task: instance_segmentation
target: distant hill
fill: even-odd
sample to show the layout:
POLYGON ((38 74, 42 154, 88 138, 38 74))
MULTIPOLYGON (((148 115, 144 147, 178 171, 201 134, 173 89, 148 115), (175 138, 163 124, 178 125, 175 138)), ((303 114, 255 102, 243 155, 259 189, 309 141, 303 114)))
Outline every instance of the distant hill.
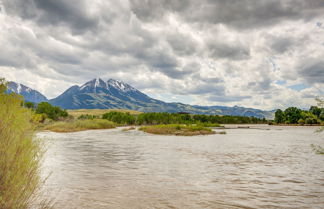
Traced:
POLYGON ((15 82, 9 82, 7 92, 9 93, 13 92, 22 95, 26 101, 29 101, 35 103, 39 103, 44 101, 48 101, 48 99, 42 94, 41 93, 26 86, 15 82))

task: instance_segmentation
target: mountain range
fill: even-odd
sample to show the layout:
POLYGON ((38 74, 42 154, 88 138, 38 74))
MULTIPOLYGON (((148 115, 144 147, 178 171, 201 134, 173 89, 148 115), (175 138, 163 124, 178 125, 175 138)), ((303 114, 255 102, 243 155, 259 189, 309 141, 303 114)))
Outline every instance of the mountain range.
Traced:
POLYGON ((131 86, 121 81, 110 79, 107 81, 98 78, 87 82, 81 86, 75 85, 71 87, 57 97, 49 100, 39 92, 23 85, 13 82, 9 82, 8 87, 8 92, 14 92, 23 96, 24 96, 25 100, 37 103, 45 101, 65 109, 125 109, 136 110, 144 112, 186 112, 194 114, 208 114, 227 115, 250 116, 261 118, 273 118, 273 111, 265 111, 258 109, 241 107, 237 106, 232 107, 222 106, 206 106, 190 105, 176 102, 170 103, 164 102, 150 97, 131 86))

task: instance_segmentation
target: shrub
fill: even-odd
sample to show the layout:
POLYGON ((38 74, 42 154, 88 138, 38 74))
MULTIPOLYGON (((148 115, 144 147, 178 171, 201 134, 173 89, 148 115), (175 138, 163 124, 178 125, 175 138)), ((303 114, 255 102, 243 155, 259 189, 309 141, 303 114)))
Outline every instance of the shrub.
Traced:
POLYGON ((63 110, 59 107, 53 106, 50 104, 46 102, 42 102, 37 105, 36 112, 38 114, 46 114, 48 118, 52 119, 53 120, 57 120, 61 118, 65 118, 69 116, 68 115, 67 111, 63 110))
POLYGON ((40 170, 40 162, 42 155, 42 151, 40 142, 34 138, 34 126, 30 122, 32 119, 32 113, 29 109, 22 107, 22 97, 13 93, 7 95, 5 92, 6 87, 3 79, 0 79, 0 209, 25 209, 32 208, 38 190, 41 185, 41 182, 39 174, 40 170))
POLYGON ((305 124, 305 121, 303 119, 299 119, 298 122, 298 124, 303 125, 305 124))
POLYGON ((24 107, 31 109, 35 109, 35 104, 32 102, 25 101, 24 103, 24 107))
POLYGON ((44 122, 47 117, 47 115, 45 114, 33 114, 32 118, 32 122, 37 123, 44 123, 44 122))
POLYGON ((313 124, 317 124, 318 123, 317 119, 313 118, 309 118, 311 117, 307 118, 306 117, 305 122, 307 124, 311 124, 309 125, 313 124))
POLYGON ((77 118, 83 120, 87 119, 88 120, 97 119, 100 117, 96 115, 83 114, 81 115, 77 118))

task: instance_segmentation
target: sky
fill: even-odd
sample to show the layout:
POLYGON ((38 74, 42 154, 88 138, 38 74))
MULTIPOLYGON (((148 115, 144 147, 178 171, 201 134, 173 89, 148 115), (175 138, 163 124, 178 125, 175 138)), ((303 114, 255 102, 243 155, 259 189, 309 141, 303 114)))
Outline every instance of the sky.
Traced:
POLYGON ((49 98, 54 98, 73 85, 79 85, 98 77, 107 80, 111 78, 123 81, 154 98, 170 102, 180 102, 199 105, 217 105, 232 106, 236 105, 267 110, 292 106, 306 108, 315 104, 315 97, 324 95, 324 0, 156 0, 0 0, 0 77, 21 83, 39 91, 49 98))

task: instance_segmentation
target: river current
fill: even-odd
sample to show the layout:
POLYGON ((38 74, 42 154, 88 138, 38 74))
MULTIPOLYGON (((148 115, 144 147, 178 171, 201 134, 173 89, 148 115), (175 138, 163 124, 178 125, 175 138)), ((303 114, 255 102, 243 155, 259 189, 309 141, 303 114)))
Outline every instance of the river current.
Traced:
POLYGON ((47 197, 53 198, 56 209, 84 209, 119 208, 128 209, 175 208, 179 209, 206 208, 324 208, 324 156, 315 154, 312 150, 310 144, 324 145, 324 133, 315 133, 316 127, 291 127, 259 125, 248 128, 227 129, 225 135, 191 136, 193 137, 151 135, 135 130, 125 132, 120 129, 86 131, 66 134, 47 132, 42 132, 37 135, 47 143, 47 151, 44 158, 43 175, 48 177, 45 187, 47 197))

